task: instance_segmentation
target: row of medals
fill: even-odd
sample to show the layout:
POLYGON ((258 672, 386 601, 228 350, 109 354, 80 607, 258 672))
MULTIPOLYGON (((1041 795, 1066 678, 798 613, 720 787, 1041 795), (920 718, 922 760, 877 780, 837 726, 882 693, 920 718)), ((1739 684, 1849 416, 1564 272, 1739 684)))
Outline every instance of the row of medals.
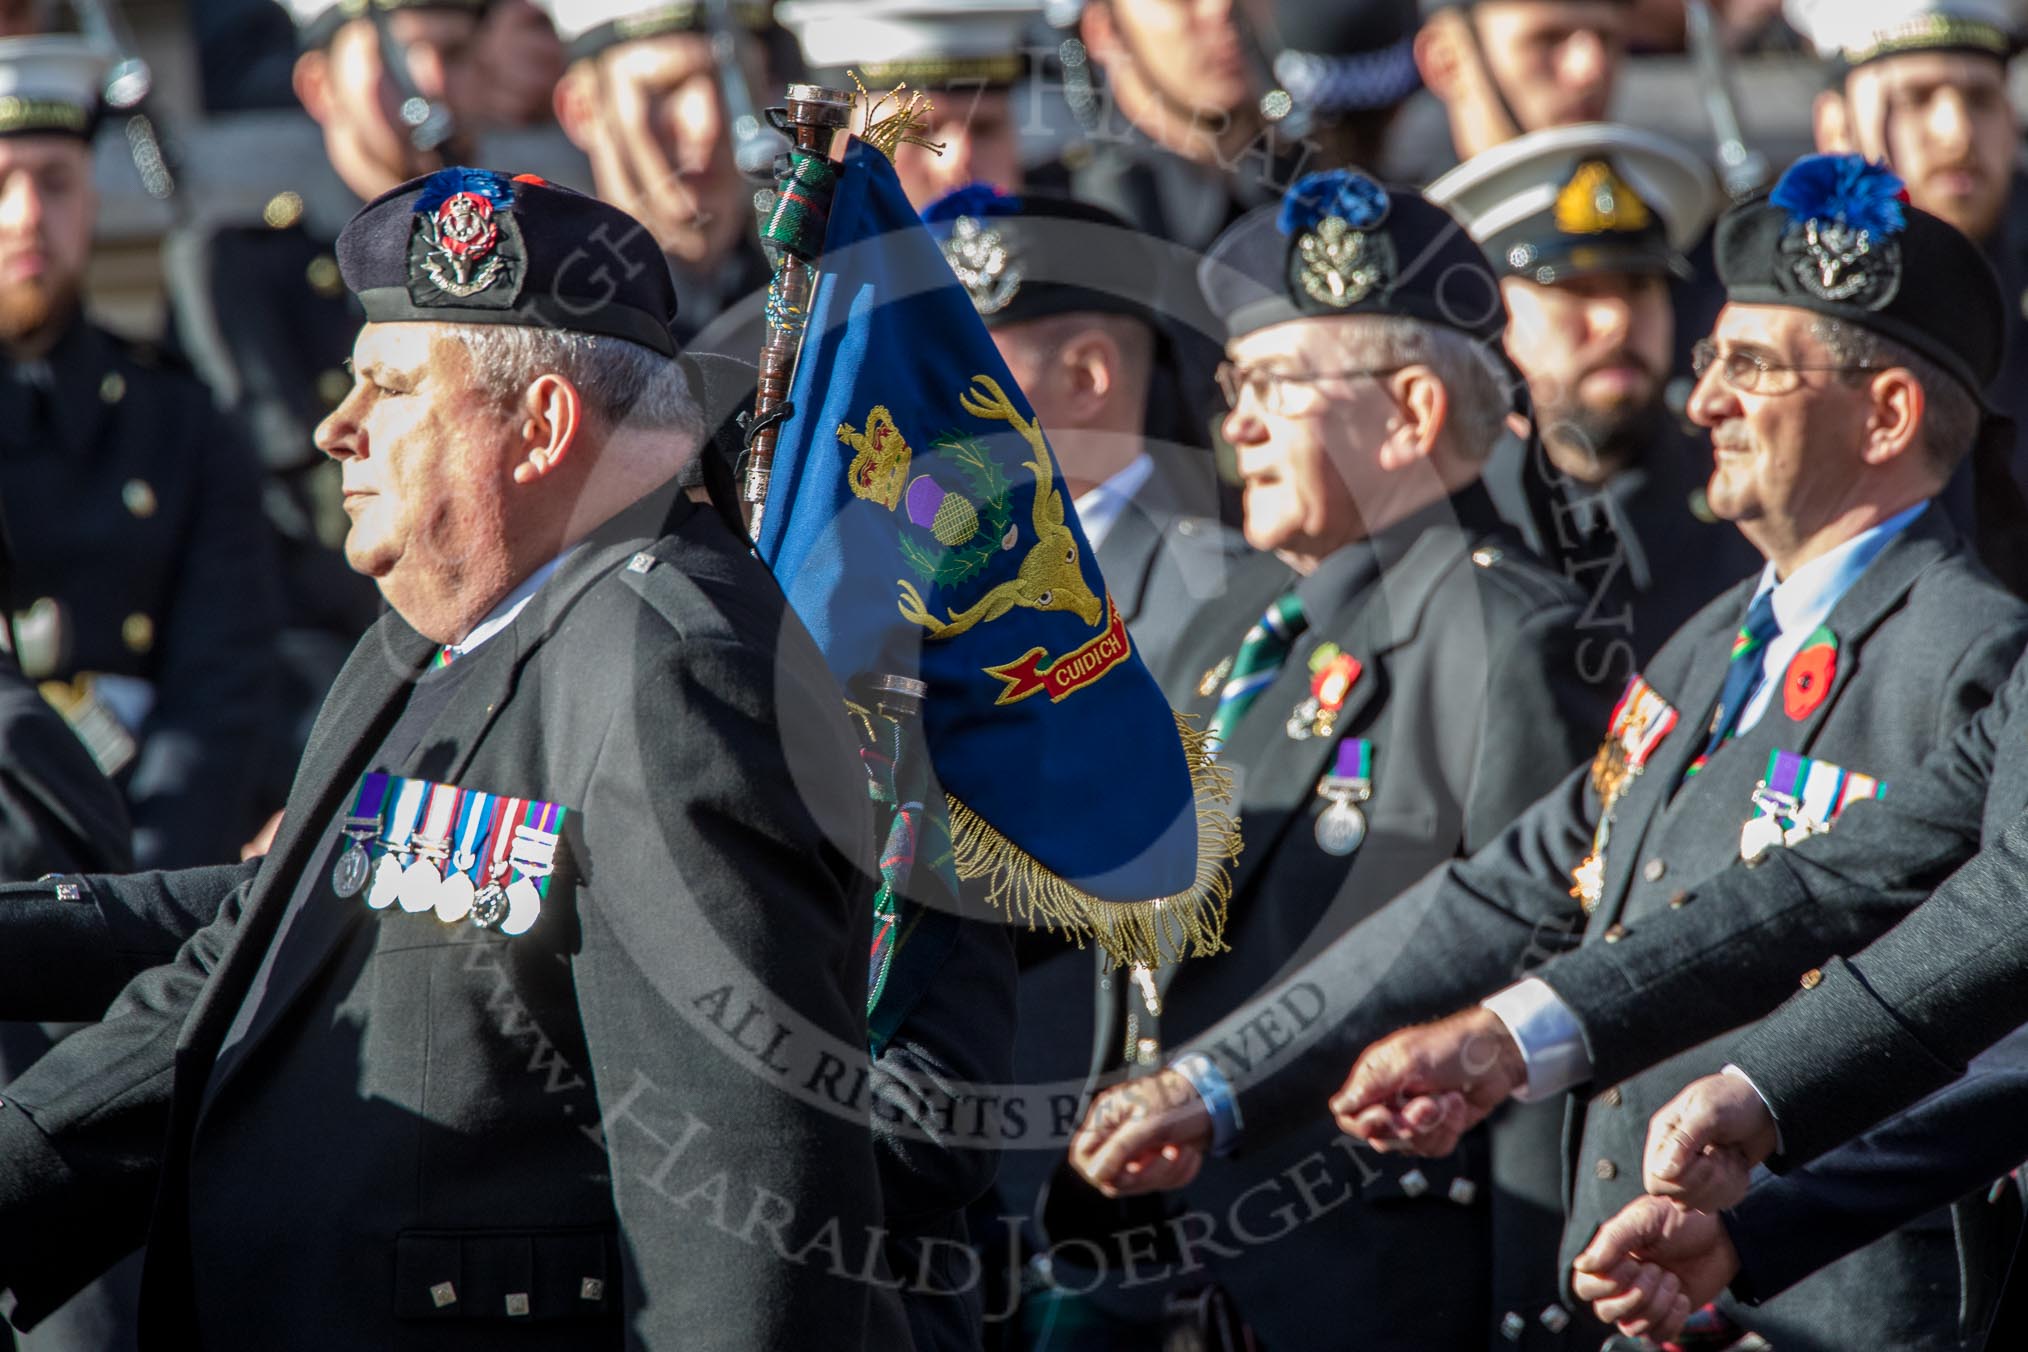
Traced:
MULTIPOLYGON (((480 928, 517 936, 532 927, 539 915, 541 898, 530 863, 519 849, 515 851, 518 876, 504 886, 497 876, 481 888, 471 875, 479 860, 466 853, 452 859, 449 846, 419 842, 414 850, 398 851, 383 840, 384 853, 374 862, 367 846, 379 824, 378 819, 347 821, 348 843, 333 866, 331 881, 337 896, 348 899, 367 889, 366 904, 376 911, 398 905, 402 911, 416 915, 433 910, 439 920, 450 925, 465 920, 480 928), (445 861, 453 866, 446 874, 445 861)), ((516 829, 516 844, 555 846, 555 837, 523 826, 516 829)))

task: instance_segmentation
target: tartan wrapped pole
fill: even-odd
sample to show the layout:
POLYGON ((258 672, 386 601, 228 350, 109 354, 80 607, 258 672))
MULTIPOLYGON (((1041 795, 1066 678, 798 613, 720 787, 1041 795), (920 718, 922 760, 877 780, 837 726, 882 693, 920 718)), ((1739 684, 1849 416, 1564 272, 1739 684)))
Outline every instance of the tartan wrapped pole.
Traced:
POLYGON ((768 109, 769 122, 792 140, 792 148, 776 162, 777 187, 757 195, 760 235, 774 265, 764 308, 766 332, 760 355, 756 404, 745 424, 745 460, 742 494, 751 538, 759 538, 780 424, 792 413, 787 396, 801 344, 815 277, 812 262, 822 251, 830 196, 838 170, 829 153, 840 132, 850 123, 854 94, 813 84, 789 85, 785 107, 768 109))

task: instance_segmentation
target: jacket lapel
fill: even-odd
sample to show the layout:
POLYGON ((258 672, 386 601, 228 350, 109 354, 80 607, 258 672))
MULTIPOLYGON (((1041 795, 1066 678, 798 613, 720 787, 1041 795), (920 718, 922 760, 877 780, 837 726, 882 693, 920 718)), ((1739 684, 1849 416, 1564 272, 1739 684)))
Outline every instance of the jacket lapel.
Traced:
MULTIPOLYGON (((1291 824, 1303 814, 1343 737, 1360 729, 1386 684, 1384 657, 1413 639, 1441 582, 1463 555, 1470 540, 1454 526, 1427 529, 1405 555, 1356 597, 1342 598, 1346 608, 1319 616, 1291 654, 1274 683, 1262 695, 1235 733, 1230 760, 1248 771, 1240 790, 1243 849, 1234 871, 1234 896, 1243 895, 1255 871, 1276 853, 1291 824), (1337 730, 1331 738, 1292 739, 1286 731, 1290 711, 1310 693, 1309 657, 1327 639, 1359 660, 1363 667, 1336 719, 1337 730)), ((1376 792, 1386 768, 1376 763, 1376 792)), ((1385 747, 1376 749, 1376 757, 1384 761, 1385 747)))
POLYGON ((1783 721, 1781 741, 1806 756, 1835 702, 1854 678, 1862 662, 1864 642, 1883 620, 1901 605, 1920 573, 1958 547, 1958 536, 1944 512, 1933 503, 1872 561, 1834 606, 1826 624, 1837 640, 1836 663, 1830 689, 1799 721, 1790 718, 1784 706, 1788 672, 1781 673, 1782 687, 1773 691, 1763 722, 1783 721))
MULTIPOLYGON (((317 726, 334 740, 347 742, 346 759, 300 816, 293 801, 285 822, 293 833, 264 900, 273 917, 266 920, 260 949, 284 943, 230 1063, 207 1091, 207 1102, 219 1094, 249 1053, 282 1023, 285 1015, 341 946, 360 908, 349 901, 315 916, 300 913, 287 931, 277 934, 279 919, 339 811, 406 703, 406 693, 436 648, 391 614, 381 621, 406 666, 390 661, 386 669, 407 672, 383 691, 328 705, 317 726), (352 730, 371 728, 363 737, 352 730)), ((476 684, 459 692, 434 721, 404 773, 442 783, 459 783, 487 732, 499 717, 526 663, 589 588, 654 541, 653 514, 630 513, 575 549, 512 624, 490 642, 512 646, 509 660, 487 662, 472 674, 476 684)), ((667 525, 672 528, 696 508, 681 497, 669 510, 667 525)))
POLYGON ((1108 590, 1115 602, 1123 621, 1130 625, 1138 621, 1161 538, 1158 526, 1137 501, 1128 503, 1097 550, 1097 559, 1108 590))
MULTIPOLYGON (((256 879, 232 947, 186 1023, 185 1044, 207 1068, 247 998, 270 947, 279 941, 283 921, 299 880, 312 865, 324 835, 406 704, 407 694, 436 647, 391 612, 369 629, 343 667, 316 721, 276 839, 256 879)), ((217 1085, 207 1084, 202 1092, 207 1103, 217 1085)))

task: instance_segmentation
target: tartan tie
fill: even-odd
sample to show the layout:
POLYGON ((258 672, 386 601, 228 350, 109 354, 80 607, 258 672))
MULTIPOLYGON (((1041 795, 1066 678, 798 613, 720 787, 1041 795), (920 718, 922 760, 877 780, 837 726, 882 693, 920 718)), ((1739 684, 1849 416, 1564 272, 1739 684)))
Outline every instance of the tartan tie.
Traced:
POLYGON ((1763 682, 1765 646, 1780 632, 1769 589, 1756 596, 1732 645, 1730 661, 1705 748, 1688 769, 1686 776, 1696 774, 1715 752, 1734 736, 1743 711, 1763 682))
POLYGON ((1269 605, 1259 621, 1246 632, 1235 655, 1208 730, 1208 748, 1214 755, 1221 749, 1227 737, 1262 691, 1273 682, 1296 641, 1309 625, 1300 597, 1291 589, 1269 605))

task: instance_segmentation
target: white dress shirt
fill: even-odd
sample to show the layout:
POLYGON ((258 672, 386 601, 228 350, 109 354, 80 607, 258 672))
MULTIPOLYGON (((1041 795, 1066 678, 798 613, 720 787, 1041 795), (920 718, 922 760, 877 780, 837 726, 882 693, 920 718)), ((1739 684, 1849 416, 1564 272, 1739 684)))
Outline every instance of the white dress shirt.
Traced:
POLYGON ((1109 534, 1131 500, 1146 484, 1153 472, 1153 461, 1148 453, 1143 452, 1127 466, 1074 500, 1074 509, 1091 548, 1096 551, 1109 534))

